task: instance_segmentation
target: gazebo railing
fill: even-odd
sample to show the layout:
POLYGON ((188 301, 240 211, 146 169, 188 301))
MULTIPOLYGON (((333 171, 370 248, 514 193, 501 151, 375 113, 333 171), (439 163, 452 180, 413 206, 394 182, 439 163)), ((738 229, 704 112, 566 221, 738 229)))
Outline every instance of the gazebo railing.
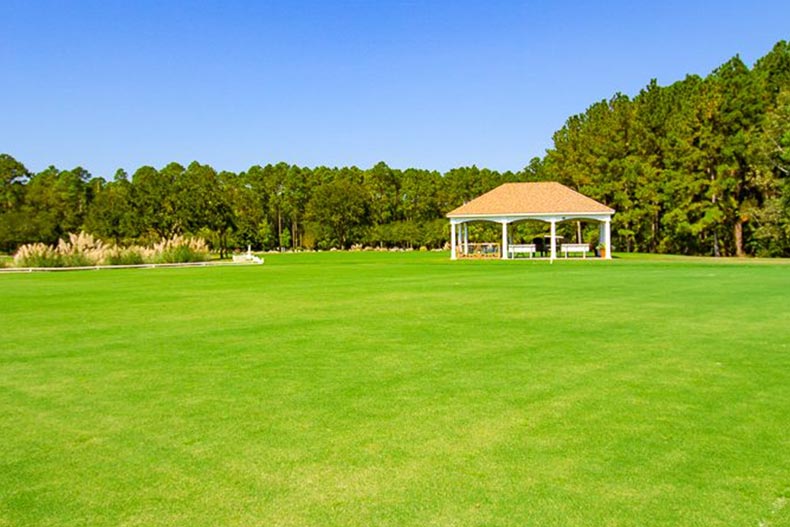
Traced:
POLYGON ((501 253, 500 244, 496 243, 461 243, 457 248, 457 256, 464 258, 501 258, 501 253))

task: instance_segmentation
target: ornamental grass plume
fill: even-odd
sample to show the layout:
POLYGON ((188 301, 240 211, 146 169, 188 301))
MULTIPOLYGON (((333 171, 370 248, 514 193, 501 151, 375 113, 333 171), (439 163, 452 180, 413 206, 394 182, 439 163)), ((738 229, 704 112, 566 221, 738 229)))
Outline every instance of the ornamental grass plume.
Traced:
POLYGON ((164 239, 157 243, 153 247, 154 253, 158 263, 179 263, 201 261, 206 261, 209 257, 209 250, 205 240, 188 236, 175 235, 168 239, 164 239))
POLYGON ((69 234, 68 241, 60 238, 56 249, 63 261, 63 265, 67 267, 93 266, 104 263, 109 248, 99 239, 86 232, 75 233, 69 234))
POLYGON ((135 245, 124 247, 106 243, 88 233, 81 232, 76 234, 69 234, 68 239, 60 239, 55 247, 40 243, 26 244, 20 247, 14 257, 14 266, 19 267, 80 267, 102 265, 136 265, 148 263, 181 263, 209 260, 209 250, 206 241, 200 238, 177 235, 160 241, 149 247, 135 245))
POLYGON ((102 260, 102 264, 107 265, 138 265, 146 263, 144 255, 147 248, 135 245, 127 247, 122 247, 114 245, 106 249, 102 260))
POLYGON ((63 261, 56 249, 43 243, 23 244, 17 251, 14 256, 14 267, 63 267, 63 261))

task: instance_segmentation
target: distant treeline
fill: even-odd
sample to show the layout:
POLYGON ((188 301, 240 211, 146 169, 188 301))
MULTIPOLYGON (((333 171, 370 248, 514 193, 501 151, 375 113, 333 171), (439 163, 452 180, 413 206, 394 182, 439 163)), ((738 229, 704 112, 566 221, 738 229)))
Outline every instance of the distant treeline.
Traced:
MULTIPOLYGON (((53 243, 70 233, 83 230, 115 243, 145 242, 178 234, 202 235, 220 252, 249 245, 256 249, 349 247, 354 244, 387 247, 441 247, 450 238, 445 213, 504 182, 557 180, 616 209, 612 230, 616 250, 716 255, 790 255, 790 45, 782 40, 750 69, 736 56, 704 78, 692 76, 663 88, 653 81, 634 98, 618 94, 569 119, 554 136, 554 147, 519 172, 500 172, 474 167, 455 168, 445 173, 410 168, 402 171, 380 163, 371 168, 306 168, 283 163, 252 167, 241 173, 224 172, 193 161, 187 168, 174 162, 160 169, 140 166, 131 176, 119 169, 112 181, 96 178, 80 167, 68 171, 52 167, 34 175, 10 155, 0 153, 0 249, 10 251, 27 242, 53 243)), ((497 241, 497 226, 475 225, 471 237, 497 241)), ((513 232, 520 237, 546 228, 531 222, 513 232)), ((568 236, 576 230, 568 224, 568 236)))
POLYGON ((633 100, 620 94, 591 106, 583 114, 571 117, 554 136, 554 146, 543 160, 543 173, 615 208, 613 232, 618 250, 711 255, 790 255, 790 187, 787 180, 790 167, 790 45, 782 40, 750 69, 736 56, 704 78, 692 76, 663 88, 652 81, 633 100))
POLYGON ((194 162, 185 167, 173 162, 160 169, 144 165, 130 176, 120 169, 111 182, 91 176, 84 169, 62 170, 51 167, 37 174, 29 174, 23 165, 6 154, 0 155, 2 182, 2 202, 0 212, 0 248, 9 251, 26 242, 54 243, 68 234, 82 230, 117 244, 148 243, 177 234, 194 234, 205 238, 219 251, 250 246, 256 249, 349 247, 353 244, 387 247, 442 247, 448 238, 449 226, 442 214, 504 182, 537 178, 528 171, 500 173, 474 167, 454 169, 444 174, 418 169, 396 170, 381 162, 366 171, 355 167, 309 169, 284 163, 253 167, 241 173, 219 172, 210 166, 194 162))

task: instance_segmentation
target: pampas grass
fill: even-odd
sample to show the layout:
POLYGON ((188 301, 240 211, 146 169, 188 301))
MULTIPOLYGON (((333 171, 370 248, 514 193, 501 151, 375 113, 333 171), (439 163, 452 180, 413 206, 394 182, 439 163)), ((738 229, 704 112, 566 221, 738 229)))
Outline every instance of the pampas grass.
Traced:
POLYGON ((107 244, 88 233, 82 232, 75 234, 69 234, 68 239, 60 239, 55 247, 41 243, 27 244, 20 247, 14 256, 14 266, 19 267, 84 267, 102 265, 130 265, 150 263, 179 263, 205 261, 209 258, 208 246, 203 239, 178 235, 160 241, 151 246, 134 245, 126 247, 121 247, 114 244, 107 244))
POLYGON ((179 263, 200 261, 204 261, 208 259, 209 252, 207 244, 204 239, 190 237, 178 236, 163 240, 153 246, 154 258, 158 260, 157 263, 179 263))
POLYGON ((116 246, 111 246, 106 253, 103 262, 106 265, 138 265, 146 263, 143 253, 146 249, 139 246, 122 247, 116 246))
POLYGON ((62 259, 55 248, 42 243, 36 243, 22 245, 15 254, 14 259, 14 265, 17 267, 62 267, 63 263, 62 259))
POLYGON ((69 234, 68 240, 60 239, 57 244, 56 251, 61 257, 63 267, 77 267, 98 265, 103 263, 108 247, 99 239, 93 237, 90 233, 81 232, 76 234, 69 234))

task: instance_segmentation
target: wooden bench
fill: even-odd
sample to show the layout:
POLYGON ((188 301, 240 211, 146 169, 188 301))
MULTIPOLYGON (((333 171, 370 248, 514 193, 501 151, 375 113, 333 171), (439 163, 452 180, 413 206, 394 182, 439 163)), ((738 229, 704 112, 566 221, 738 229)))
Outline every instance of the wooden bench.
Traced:
POLYGON ((568 253, 581 253, 582 257, 586 259, 586 255, 589 250, 589 244, 577 244, 567 243, 562 245, 560 249, 566 259, 568 257, 568 253))
POLYGON ((508 246, 508 251, 514 258, 516 254, 528 254, 531 259, 536 251, 536 244, 512 244, 508 246))

